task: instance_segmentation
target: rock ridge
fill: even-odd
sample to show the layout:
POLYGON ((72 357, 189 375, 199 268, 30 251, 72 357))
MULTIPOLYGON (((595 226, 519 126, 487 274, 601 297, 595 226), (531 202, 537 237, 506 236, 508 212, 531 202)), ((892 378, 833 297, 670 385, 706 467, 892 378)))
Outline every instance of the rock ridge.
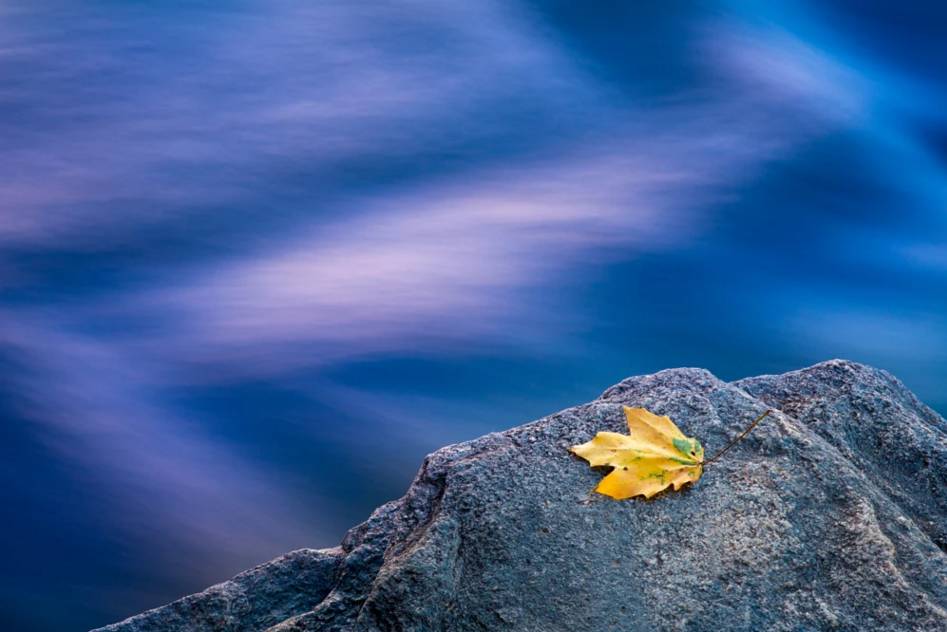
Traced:
POLYGON ((947 423, 886 371, 849 361, 833 360, 796 371, 723 382, 704 369, 672 369, 620 381, 593 401, 511 429, 440 449, 426 458, 404 497, 381 506, 334 549, 297 551, 257 567, 219 585, 99 630, 113 632, 143 632, 155 630, 400 632, 668 630, 947 630, 947 423), (621 405, 642 406, 672 417, 688 435, 696 435, 712 454, 767 407, 777 411, 691 487, 647 501, 615 501, 590 493, 600 476, 566 451, 602 430, 623 431, 621 405))

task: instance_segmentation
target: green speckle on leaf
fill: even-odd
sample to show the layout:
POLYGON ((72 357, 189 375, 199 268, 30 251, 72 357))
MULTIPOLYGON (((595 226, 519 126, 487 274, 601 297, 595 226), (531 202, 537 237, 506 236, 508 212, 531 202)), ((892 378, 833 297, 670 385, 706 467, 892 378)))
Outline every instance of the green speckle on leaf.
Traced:
POLYGON ((690 456, 691 451, 696 451, 695 440, 688 439, 674 438, 672 442, 675 448, 684 455, 690 456))

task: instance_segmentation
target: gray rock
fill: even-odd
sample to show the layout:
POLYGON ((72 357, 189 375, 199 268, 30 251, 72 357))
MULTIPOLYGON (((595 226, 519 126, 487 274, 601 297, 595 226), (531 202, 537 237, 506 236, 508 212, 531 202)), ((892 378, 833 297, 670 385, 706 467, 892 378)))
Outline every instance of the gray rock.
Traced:
POLYGON ((200 593, 185 597, 166 606, 148 611, 99 630, 129 632, 155 632, 169 630, 247 632, 266 629, 293 616, 310 610, 319 604, 334 587, 344 555, 342 548, 320 550, 308 549, 297 550, 237 575, 231 580, 211 587, 200 593))
POLYGON ((944 440, 947 429, 944 419, 923 404, 895 378, 886 372, 847 362, 835 361, 777 376, 764 376, 740 380, 735 384, 766 404, 779 409, 803 423, 832 445, 849 461, 855 465, 930 537, 941 550, 947 550, 947 447, 944 440))
POLYGON ((105 629, 124 632, 151 630, 226 630, 404 632, 511 630, 521 632, 636 630, 947 630, 947 423, 885 371, 837 360, 783 375, 749 378, 728 385, 701 369, 677 369, 625 380, 592 402, 510 430, 442 449, 428 456, 404 498, 379 508, 367 522, 351 531, 337 550, 306 553, 320 569, 317 580, 293 577, 283 557, 229 582, 105 629), (670 415, 686 434, 699 436, 711 456, 767 407, 777 411, 705 473, 695 486, 645 500, 615 501, 590 492, 602 475, 568 453, 567 447, 587 440, 600 430, 624 431, 622 404, 670 415))

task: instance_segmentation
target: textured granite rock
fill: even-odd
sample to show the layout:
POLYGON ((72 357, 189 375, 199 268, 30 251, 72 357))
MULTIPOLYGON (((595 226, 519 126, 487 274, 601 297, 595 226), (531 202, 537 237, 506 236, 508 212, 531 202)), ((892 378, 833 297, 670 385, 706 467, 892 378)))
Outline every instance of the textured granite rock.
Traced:
POLYGON ((510 430, 442 449, 427 457, 405 497, 379 508, 366 523, 350 531, 338 550, 295 552, 201 593, 104 629, 119 632, 154 630, 225 630, 405 632, 508 630, 522 632, 637 630, 947 630, 947 423, 886 372, 838 359, 785 375, 751 378, 728 384, 701 369, 676 369, 625 380, 594 401, 510 430), (614 501, 590 492, 602 475, 568 453, 568 446, 588 440, 599 430, 624 431, 621 404, 644 407, 672 417, 686 434, 698 436, 712 455, 767 407, 777 410, 744 441, 707 469, 696 486, 648 500, 614 501), (303 556, 306 570, 294 577, 292 556, 303 556))
POLYGON ((200 593, 185 597, 166 606, 148 611, 100 630, 131 632, 154 632, 167 630, 248 632, 266 629, 293 616, 310 610, 319 604, 334 587, 344 554, 341 548, 319 550, 309 549, 297 550, 237 575, 231 580, 211 587, 200 593))

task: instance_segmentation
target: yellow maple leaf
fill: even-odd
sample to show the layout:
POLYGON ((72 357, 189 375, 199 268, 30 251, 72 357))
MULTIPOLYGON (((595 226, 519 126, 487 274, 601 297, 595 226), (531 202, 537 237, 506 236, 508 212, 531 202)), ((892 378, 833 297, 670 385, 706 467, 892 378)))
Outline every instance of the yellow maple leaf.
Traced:
POLYGON ((696 482, 702 474, 704 452, 699 440, 685 436, 669 417, 656 415, 643 408, 632 408, 625 406, 624 411, 627 419, 629 435, 611 432, 600 432, 589 442, 571 447, 570 451, 589 462, 592 467, 603 466, 612 466, 613 470, 600 481, 595 491, 616 499, 625 499, 640 495, 650 498, 670 486, 677 491, 686 483, 696 482))

